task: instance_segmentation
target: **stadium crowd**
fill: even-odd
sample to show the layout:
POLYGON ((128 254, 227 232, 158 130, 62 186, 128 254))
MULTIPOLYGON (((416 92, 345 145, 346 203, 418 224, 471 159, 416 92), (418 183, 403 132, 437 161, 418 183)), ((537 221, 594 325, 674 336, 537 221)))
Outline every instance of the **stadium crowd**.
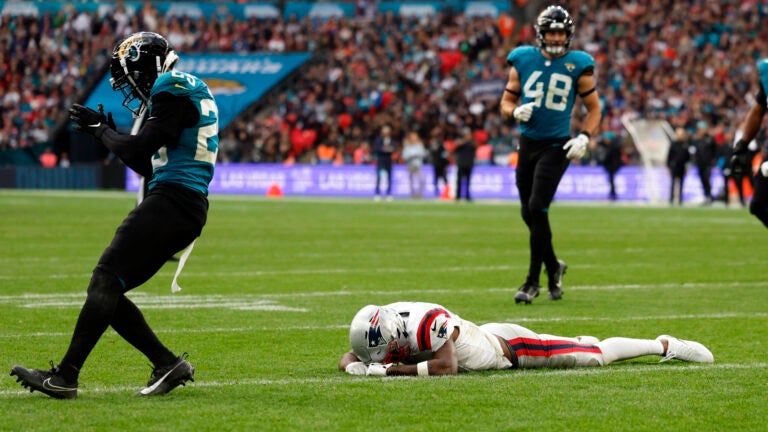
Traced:
MULTIPOLYGON (((139 29, 161 32, 182 55, 188 52, 277 52, 310 51, 318 54, 303 73, 258 112, 247 112, 221 132, 220 160, 228 162, 252 162, 369 163, 370 144, 383 124, 389 124, 398 139, 415 130, 427 145, 441 140, 449 150, 465 127, 473 129, 479 157, 477 163, 510 163, 506 155, 513 150, 517 127, 502 121, 497 110, 502 88, 478 84, 506 81, 505 57, 517 44, 535 44, 532 17, 524 21, 510 18, 472 17, 449 10, 430 18, 403 17, 375 12, 375 2, 361 2, 356 18, 235 19, 231 17, 165 17, 148 0, 137 14, 128 14, 119 1, 113 13, 100 16, 65 6, 56 16, 0 16, 0 151, 51 142, 56 130, 67 127, 65 112, 73 102, 83 101, 91 88, 94 74, 102 71, 115 41, 139 29)), ((624 159, 631 163, 637 155, 620 121, 624 114, 663 119, 692 130, 703 120, 720 145, 729 144, 738 121, 753 102, 757 89, 756 61, 768 53, 761 43, 768 34, 768 29, 760 25, 768 13, 766 5, 750 0, 714 1, 699 0, 621 1, 580 0, 564 2, 578 24, 572 48, 588 51, 596 60, 599 92, 604 110, 602 130, 623 138, 624 159)), ((56 149, 65 161, 66 146, 56 149)))

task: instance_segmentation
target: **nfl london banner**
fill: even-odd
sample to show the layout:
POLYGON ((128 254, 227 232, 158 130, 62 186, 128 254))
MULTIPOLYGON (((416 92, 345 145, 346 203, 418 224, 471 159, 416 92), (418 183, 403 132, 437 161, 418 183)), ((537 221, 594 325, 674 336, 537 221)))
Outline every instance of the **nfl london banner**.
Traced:
MULTIPOLYGON (((219 130, 224 129, 235 117, 310 58, 309 53, 283 54, 199 54, 195 55, 180 53, 181 59, 177 65, 176 69, 196 76, 206 82, 216 100, 219 110, 219 130)), ((88 98, 86 105, 95 109, 99 103, 103 104, 105 111, 112 113, 117 127, 121 130, 129 130, 133 122, 132 114, 122 106, 122 96, 111 89, 108 73, 88 98)))
MULTIPOLYGON (((213 180, 210 185, 210 194, 268 195, 271 190, 279 190, 283 196, 373 198, 376 179, 375 165, 320 165, 298 164, 287 166, 280 164, 265 163, 261 164, 217 164, 213 180)), ((648 170, 641 167, 627 166, 619 171, 615 180, 619 200, 626 202, 655 202, 654 196, 667 196, 670 186, 670 179, 664 167, 653 167, 652 182, 648 181, 648 170)), ((583 201, 606 200, 609 193, 609 186, 604 168, 595 166, 570 166, 559 185, 555 199, 567 201, 583 201)), ((495 166, 476 166, 472 172, 471 192, 472 198, 480 200, 518 200, 519 196, 516 185, 514 168, 495 166)), ((393 197, 406 200, 409 196, 408 172, 406 165, 395 165, 393 169, 393 197)), ((685 202, 702 202, 703 198, 697 172, 693 169, 688 172, 683 192, 685 202)), ((433 184, 433 172, 431 166, 425 166, 425 199, 434 199, 445 191, 435 191, 433 184)), ((139 187, 139 176, 126 168, 126 190, 136 192, 139 187)), ((714 168, 711 174, 713 191, 716 195, 724 185, 722 175, 714 168)), ((449 195, 455 192, 455 166, 450 166, 448 172, 450 187, 449 195)), ((386 189, 386 179, 383 179, 382 190, 386 189)))

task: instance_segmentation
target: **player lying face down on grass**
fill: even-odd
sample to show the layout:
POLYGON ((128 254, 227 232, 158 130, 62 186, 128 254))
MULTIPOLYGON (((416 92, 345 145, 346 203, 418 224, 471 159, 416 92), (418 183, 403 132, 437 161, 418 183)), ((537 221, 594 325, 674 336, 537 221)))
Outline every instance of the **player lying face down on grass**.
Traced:
POLYGON ((712 353, 702 344, 665 335, 652 339, 639 339, 612 337, 602 340, 592 336, 565 337, 536 333, 517 324, 503 323, 491 323, 479 325, 463 319, 439 304, 416 302, 396 302, 385 306, 367 305, 356 314, 350 326, 350 338, 351 350, 343 355, 338 363, 339 370, 354 375, 389 375, 428 376, 455 375, 459 372, 514 369, 590 367, 605 366, 617 361, 650 355, 662 356, 662 361, 674 359, 690 362, 710 363, 714 361, 712 353))

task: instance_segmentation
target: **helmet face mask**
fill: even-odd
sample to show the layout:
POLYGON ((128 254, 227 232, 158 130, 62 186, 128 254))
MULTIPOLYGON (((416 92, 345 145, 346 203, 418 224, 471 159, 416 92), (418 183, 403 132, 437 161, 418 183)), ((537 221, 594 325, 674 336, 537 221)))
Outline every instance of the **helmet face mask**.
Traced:
POLYGON ((554 5, 548 7, 540 13, 534 25, 538 44, 543 50, 549 54, 557 56, 565 54, 569 48, 573 37, 575 27, 572 19, 569 13, 561 6, 554 5), (546 39, 546 33, 559 31, 565 33, 565 40, 563 44, 549 45, 546 39))
POLYGON ((114 90, 120 90, 124 96, 123 105, 137 115, 144 106, 148 106, 151 88, 159 75, 172 69, 178 59, 178 57, 164 38, 157 33, 149 32, 139 32, 131 35, 117 44, 114 49, 110 63, 110 82, 114 90))
POLYGON ((369 305, 359 311, 354 318, 350 327, 350 343, 354 352, 360 360, 366 363, 375 362, 388 364, 400 362, 410 357, 410 348, 407 342, 407 335, 402 317, 394 310, 384 307, 369 305))

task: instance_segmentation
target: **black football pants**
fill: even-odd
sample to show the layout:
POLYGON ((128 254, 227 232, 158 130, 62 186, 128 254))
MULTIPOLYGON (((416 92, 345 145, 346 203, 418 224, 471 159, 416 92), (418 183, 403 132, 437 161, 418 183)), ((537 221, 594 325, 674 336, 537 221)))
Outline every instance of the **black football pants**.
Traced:
POLYGON ((560 181, 570 162, 565 156, 563 145, 569 138, 550 141, 536 141, 521 135, 518 162, 516 170, 516 180, 520 198, 522 217, 529 229, 530 263, 526 283, 538 286, 542 263, 546 266, 548 274, 553 274, 559 267, 552 243, 552 234, 548 217, 549 208, 560 181))
POLYGON ((177 185, 158 185, 150 191, 141 204, 133 209, 118 228, 112 241, 102 255, 93 273, 87 292, 87 298, 78 318, 69 348, 60 365, 68 381, 76 380, 77 374, 104 331, 110 326, 127 341, 147 356, 156 367, 174 362, 175 356, 159 340, 146 322, 140 310, 123 294, 142 284, 155 274, 173 255, 187 246, 199 236, 206 220, 208 205, 207 199, 198 193, 177 185))

